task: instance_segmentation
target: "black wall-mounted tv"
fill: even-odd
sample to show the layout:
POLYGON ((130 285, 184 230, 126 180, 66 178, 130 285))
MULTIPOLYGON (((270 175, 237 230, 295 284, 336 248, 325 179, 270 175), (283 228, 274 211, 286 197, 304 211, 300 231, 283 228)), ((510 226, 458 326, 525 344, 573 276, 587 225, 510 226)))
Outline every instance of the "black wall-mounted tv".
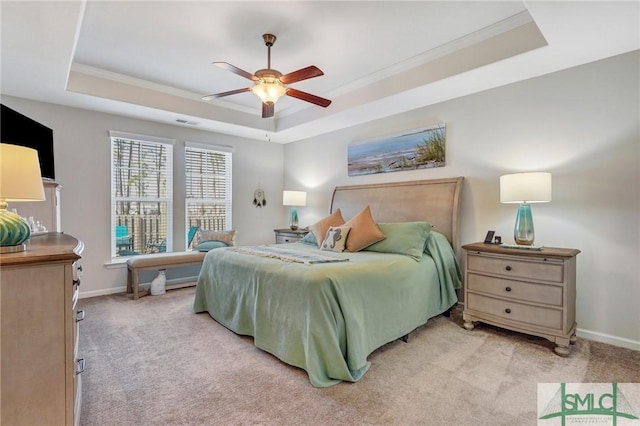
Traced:
POLYGON ((0 139, 2 143, 8 143, 32 148, 37 150, 39 157, 42 177, 54 180, 55 174, 53 136, 53 130, 35 121, 4 105, 0 105, 1 109, 0 124, 0 139))

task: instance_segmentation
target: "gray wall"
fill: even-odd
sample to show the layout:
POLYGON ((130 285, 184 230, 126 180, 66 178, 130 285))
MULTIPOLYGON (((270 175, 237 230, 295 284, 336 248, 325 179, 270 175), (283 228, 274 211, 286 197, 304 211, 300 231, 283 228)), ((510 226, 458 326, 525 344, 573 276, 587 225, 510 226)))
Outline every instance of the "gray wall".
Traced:
MULTIPOLYGON (((62 185, 61 198, 62 230, 82 240, 85 246, 82 263, 84 273, 81 286, 81 298, 122 291, 126 285, 126 267, 122 264, 110 264, 110 147, 109 130, 114 130, 177 139, 174 149, 174 251, 184 249, 184 187, 184 141, 230 146, 234 147, 233 162, 233 228, 237 230, 236 243, 241 244, 260 244, 274 242, 273 229, 288 225, 288 214, 281 201, 283 186, 283 145, 256 141, 180 127, 33 101, 3 95, 2 103, 53 129, 56 167, 56 181, 62 185), (252 203, 254 190, 260 185, 265 190, 268 202, 266 207, 256 208, 252 203)), ((189 270, 169 271, 168 278, 194 274, 189 270)))
POLYGON ((640 134, 639 127, 640 107, 640 53, 636 51, 624 55, 435 105, 285 146, 285 186, 309 190, 309 207, 299 209, 301 226, 308 225, 327 214, 333 187, 338 185, 424 179, 457 176, 465 176, 462 201, 461 244, 482 240, 487 230, 492 229, 507 242, 513 242, 513 228, 517 205, 499 203, 499 175, 523 171, 550 171, 553 175, 553 202, 533 205, 537 244, 580 249, 577 274, 577 320, 580 336, 640 349, 640 220, 640 134), (350 142, 419 127, 439 119, 447 124, 447 166, 442 168, 351 177, 347 177, 347 147, 350 142))
MULTIPOLYGON (((287 225, 287 210, 280 205, 282 188, 308 190, 308 207, 299 208, 301 226, 308 225, 327 214, 333 187, 339 185, 464 176, 461 230, 461 244, 481 240, 489 228, 510 242, 517 206, 499 204, 499 176, 506 173, 544 169, 553 174, 553 202, 533 205, 537 244, 573 248, 583 251, 578 257, 577 308, 579 336, 640 349, 640 284, 640 183, 640 55, 639 51, 495 89, 284 146, 76 109, 4 96, 2 102, 54 129, 58 181, 62 184, 62 229, 85 242, 83 297, 123 290, 126 281, 124 267, 108 268, 110 236, 109 129, 178 139, 177 152, 184 140, 234 146, 234 228, 238 230, 238 244, 259 244, 273 242, 273 229, 287 225), (447 124, 447 167, 355 177, 347 177, 347 147, 350 142, 419 127, 439 119, 447 124), (265 189, 269 202, 266 208, 257 209, 251 204, 253 192, 259 184, 265 189)), ((185 212, 177 201, 181 196, 180 161, 176 161, 175 249, 183 245, 180 221, 185 212)))

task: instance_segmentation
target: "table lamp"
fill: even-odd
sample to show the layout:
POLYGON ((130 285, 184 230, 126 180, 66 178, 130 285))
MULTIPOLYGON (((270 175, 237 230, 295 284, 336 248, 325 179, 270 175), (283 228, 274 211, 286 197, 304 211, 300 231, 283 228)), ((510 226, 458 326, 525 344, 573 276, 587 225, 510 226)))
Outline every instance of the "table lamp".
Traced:
POLYGON ((45 199, 37 150, 25 147, 10 144, 0 143, 0 253, 8 253, 26 251, 25 241, 29 238, 31 233, 30 226, 17 214, 7 210, 7 201, 41 201, 45 199))
POLYGON ((514 239, 517 245, 532 246, 534 241, 534 228, 530 203, 550 202, 552 198, 551 174, 544 172, 529 172, 504 175, 500 177, 500 199, 501 203, 519 203, 514 230, 514 239))
POLYGON ((307 193, 303 191, 289 191, 285 190, 283 193, 283 205, 291 207, 290 212, 290 216, 289 225, 292 230, 298 229, 298 219, 297 206, 306 206, 307 193))

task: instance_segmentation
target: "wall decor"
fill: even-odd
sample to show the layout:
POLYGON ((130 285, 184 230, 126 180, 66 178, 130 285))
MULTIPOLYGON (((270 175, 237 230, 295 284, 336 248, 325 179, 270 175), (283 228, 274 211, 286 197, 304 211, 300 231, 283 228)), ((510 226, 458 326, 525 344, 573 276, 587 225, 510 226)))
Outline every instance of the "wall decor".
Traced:
POLYGON ((378 138, 354 142, 348 146, 348 175, 352 176, 439 167, 444 167, 445 161, 446 123, 439 123, 428 127, 411 130, 378 138))
POLYGON ((267 200, 266 202, 266 197, 263 189, 259 188, 254 191, 253 203, 256 207, 260 208, 266 206, 267 200))

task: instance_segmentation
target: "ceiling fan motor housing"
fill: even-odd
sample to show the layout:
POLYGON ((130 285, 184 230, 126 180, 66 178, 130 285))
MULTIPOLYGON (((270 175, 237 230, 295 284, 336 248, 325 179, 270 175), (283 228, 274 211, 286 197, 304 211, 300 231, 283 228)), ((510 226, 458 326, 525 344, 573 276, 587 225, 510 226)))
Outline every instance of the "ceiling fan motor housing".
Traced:
POLYGON ((269 47, 273 46, 276 40, 276 36, 272 34, 264 34, 263 37, 264 40, 266 45, 269 47))
POLYGON ((262 80, 266 80, 270 79, 279 80, 281 76, 282 78, 282 73, 276 70, 268 68, 264 69, 260 69, 253 74, 260 79, 262 80))

